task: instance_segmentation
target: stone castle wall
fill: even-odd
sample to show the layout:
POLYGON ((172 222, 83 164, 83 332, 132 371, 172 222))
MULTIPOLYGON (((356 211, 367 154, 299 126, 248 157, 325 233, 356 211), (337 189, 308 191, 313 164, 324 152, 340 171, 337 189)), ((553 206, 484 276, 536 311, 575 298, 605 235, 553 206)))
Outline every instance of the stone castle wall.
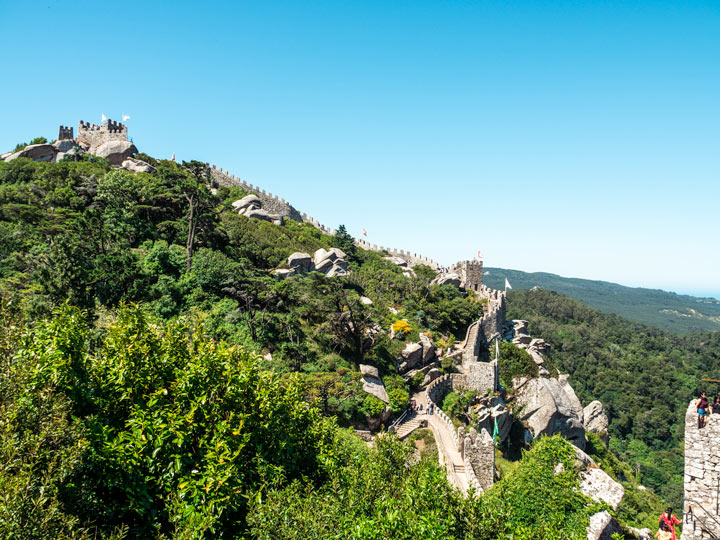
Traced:
POLYGON ((432 382, 427 388, 428 399, 434 408, 434 414, 445 424, 452 437, 454 445, 462 457, 465 467, 465 474, 471 487, 480 492, 486 491, 493 485, 495 469, 495 453, 494 442, 491 435, 484 429, 479 433, 472 427, 467 434, 463 426, 456 429, 452 421, 439 406, 446 394, 454 390, 460 390, 468 388, 465 376, 461 374, 445 374, 432 382))
POLYGON ((127 130, 127 126, 121 123, 108 119, 101 125, 97 125, 82 121, 79 122, 77 137, 77 143, 88 146, 91 152, 104 143, 111 140, 121 140, 128 141, 127 130))
POLYGON ((408 251, 385 247, 370 243, 361 239, 357 239, 355 243, 357 246, 369 251, 386 252, 391 256, 398 257, 406 261, 410 267, 418 265, 427 265, 437 271, 443 268, 435 261, 422 255, 408 251))
POLYGON ((69 139, 74 139, 73 131, 72 127, 60 125, 59 128, 57 140, 59 141, 69 139))
POLYGON ((457 274, 461 279, 463 288, 478 291, 482 288, 483 270, 483 261, 472 260, 470 261, 461 261, 452 266, 449 271, 457 274))
POLYGON ((698 430, 696 398, 689 404, 685 419, 685 464, 684 487, 683 524, 681 540, 696 540, 720 537, 720 415, 711 415, 704 428, 698 430))
MULTIPOLYGON (((285 199, 259 188, 236 176, 214 165, 206 164, 209 168, 213 180, 217 185, 224 186, 236 186, 256 194, 260 199, 262 204, 262 208, 272 214, 280 215, 289 219, 302 223, 307 221, 303 217, 298 210, 288 203, 285 199)), ((330 230, 317 223, 312 223, 322 231, 330 234, 330 230)))

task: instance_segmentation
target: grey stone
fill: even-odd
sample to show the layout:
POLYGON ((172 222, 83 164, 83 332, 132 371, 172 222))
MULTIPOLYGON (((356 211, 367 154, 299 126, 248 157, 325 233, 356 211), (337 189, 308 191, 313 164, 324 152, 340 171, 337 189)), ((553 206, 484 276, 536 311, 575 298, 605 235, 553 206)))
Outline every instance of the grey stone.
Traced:
POLYGON ((328 273, 333 266, 333 261, 327 258, 315 263, 315 270, 322 273, 328 273))
POLYGON ((530 379, 516 378, 514 383, 517 407, 522 411, 521 420, 527 424, 535 438, 542 434, 551 435, 558 433, 583 450, 585 446, 585 433, 582 421, 583 417, 583 408, 565 378, 534 378, 530 379))
POLYGON ((612 534, 616 533, 621 534, 622 532, 616 520, 612 517, 608 511, 602 511, 591 516, 587 530, 587 540, 612 540, 612 534))
POLYGON ((595 433, 607 433, 609 425, 609 420, 607 415, 604 410, 603 404, 599 401, 595 400, 584 408, 584 426, 587 431, 595 433))
POLYGON ((348 274, 347 269, 341 265, 335 263, 326 274, 329 277, 337 277, 344 276, 348 274))
POLYGON ((603 502, 608 504, 616 511, 624 495, 624 487, 613 479, 601 469, 597 468, 591 468, 579 473, 581 477, 580 491, 597 502, 603 502))
POLYGON ((435 359, 435 351, 433 343, 427 335, 421 333, 420 338, 420 343, 422 347, 422 357, 423 363, 428 363, 435 359))
POLYGON ((5 160, 10 161, 19 157, 29 158, 35 161, 54 161, 56 150, 51 144, 36 144, 26 146, 25 148, 7 157, 5 160))
POLYGON ((484 429, 493 434, 495 422, 497 420, 498 430, 498 435, 503 442, 509 434, 512 424, 512 416, 503 399, 499 396, 494 396, 489 399, 484 400, 484 402, 473 408, 478 420, 477 426, 479 431, 484 429))
POLYGON ((128 158, 132 156, 139 151, 132 142, 125 140, 110 140, 100 145, 93 154, 106 159, 113 165, 119 166, 128 158))
POLYGON ((304 273, 309 272, 313 265, 312 258, 309 254, 301 252, 293 252, 288 258, 288 265, 292 268, 299 272, 304 273))
POLYGON ((363 376, 367 375, 378 379, 380 378, 379 371, 377 367, 364 364, 360 364, 359 367, 360 371, 363 376))
POLYGON ((232 206, 241 212, 248 208, 261 208, 261 201, 259 197, 253 194, 249 194, 241 199, 237 200, 232 203, 232 206))
POLYGON ((386 260, 396 265, 405 268, 409 267, 408 266, 408 264, 406 260, 396 256, 387 256, 389 257, 384 257, 384 260, 386 260))
POLYGON ((364 296, 360 296, 359 301, 364 305, 373 305, 373 303, 371 299, 367 297, 364 296))
POLYGON ((429 384, 434 380, 441 376, 443 374, 440 370, 436 368, 431 368, 427 373, 422 383, 423 387, 429 384))
POLYGON ((156 169, 144 161, 133 158, 128 158, 122 162, 122 168, 134 172, 139 172, 150 173, 152 174, 156 172, 156 169))
POLYGON ((406 345, 401 352, 402 358, 406 361, 409 368, 412 368, 422 360, 422 345, 416 343, 412 343, 406 345))
POLYGON ((452 285, 460 288, 462 282, 460 276, 455 273, 447 273, 445 274, 441 274, 435 278, 431 281, 431 285, 452 285))
POLYGON ((373 395, 386 403, 389 403, 389 398, 383 383, 379 376, 379 372, 376 367, 362 364, 359 366, 362 374, 363 390, 368 393, 373 395))
POLYGON ((75 148, 79 148, 79 145, 72 139, 65 139, 56 141, 52 145, 56 151, 65 153, 75 148))

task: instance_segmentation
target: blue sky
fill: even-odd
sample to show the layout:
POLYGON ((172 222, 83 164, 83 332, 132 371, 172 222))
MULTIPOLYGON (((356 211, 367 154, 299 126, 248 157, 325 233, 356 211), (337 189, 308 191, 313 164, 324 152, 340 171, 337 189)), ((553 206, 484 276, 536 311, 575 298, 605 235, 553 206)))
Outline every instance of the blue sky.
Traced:
POLYGON ((596 279, 720 297, 720 212, 720 2, 627 2, 207 2, 0 2, 0 49, 3 53, 0 92, 0 149, 40 135, 55 138, 58 125, 130 114, 129 132, 140 150, 155 156, 208 160, 284 198, 330 227, 343 223, 357 236, 365 226, 371 243, 411 250, 448 263, 484 252, 486 265, 596 279))

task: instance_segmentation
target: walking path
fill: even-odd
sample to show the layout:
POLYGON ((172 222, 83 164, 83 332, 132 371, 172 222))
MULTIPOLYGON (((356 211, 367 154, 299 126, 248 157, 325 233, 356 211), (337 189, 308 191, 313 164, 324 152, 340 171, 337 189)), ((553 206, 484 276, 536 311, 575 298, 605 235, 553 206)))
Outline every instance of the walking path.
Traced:
POLYGON ((446 469, 449 482, 464 493, 468 492, 469 484, 465 471, 464 460, 456 447, 452 436, 447 425, 438 416, 426 414, 429 401, 425 390, 411 395, 410 399, 415 400, 417 407, 422 404, 423 410, 421 415, 411 415, 406 422, 395 428, 399 434, 406 424, 424 419, 428 420, 428 425, 434 436, 438 449, 438 456, 440 464, 446 469))

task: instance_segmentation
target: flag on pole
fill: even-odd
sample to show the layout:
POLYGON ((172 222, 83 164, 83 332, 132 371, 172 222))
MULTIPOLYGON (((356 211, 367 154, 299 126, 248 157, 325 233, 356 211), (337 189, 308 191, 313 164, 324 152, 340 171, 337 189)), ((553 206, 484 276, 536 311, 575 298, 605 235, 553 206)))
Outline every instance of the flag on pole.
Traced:
POLYGON ((477 258, 479 259, 483 259, 483 256, 480 250, 478 250, 477 254, 477 258))
POLYGON ((122 121, 124 122, 132 118, 128 115, 123 114, 122 117, 122 121))
POLYGON ((365 228, 362 229, 362 234, 367 237, 367 232, 365 228))
POLYGON ((505 278, 505 289, 512 289, 512 288, 507 278, 505 278))
POLYGON ((171 159, 171 161, 175 161, 175 155, 173 152, 171 159))
POLYGON ((499 430, 497 421, 497 417, 495 417, 494 420, 494 425, 492 437, 495 443, 496 446, 497 444, 497 440, 499 437, 499 430))
POLYGON ((107 119, 105 115, 103 114, 101 114, 102 123, 103 121, 104 123, 107 119))

